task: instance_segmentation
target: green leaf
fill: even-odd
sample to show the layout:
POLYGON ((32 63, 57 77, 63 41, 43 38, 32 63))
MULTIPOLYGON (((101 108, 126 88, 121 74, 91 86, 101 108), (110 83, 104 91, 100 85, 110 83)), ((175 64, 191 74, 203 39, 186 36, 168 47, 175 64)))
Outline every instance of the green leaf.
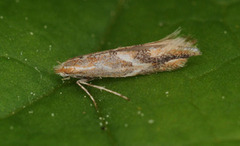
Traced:
POLYGON ((210 1, 168 0, 161 1, 153 0, 148 1, 142 0, 105 0, 101 1, 87 0, 80 1, 68 0, 35 1, 25 0, 1 0, 0 5, 0 91, 0 145, 149 145, 238 145, 240 137, 240 78, 239 74, 240 70, 240 4, 238 0, 214 0, 210 1), (184 68, 175 71, 125 78, 106 78, 92 81, 93 84, 100 85, 121 93, 131 99, 130 103, 111 94, 90 87, 86 87, 96 99, 100 109, 100 113, 96 112, 85 92, 75 84, 76 79, 72 79, 63 83, 60 77, 54 73, 53 68, 58 61, 62 62, 72 57, 118 47, 143 43, 158 40, 171 33, 179 27, 183 28, 182 34, 189 35, 198 40, 198 46, 202 52, 202 56, 192 57, 184 68))

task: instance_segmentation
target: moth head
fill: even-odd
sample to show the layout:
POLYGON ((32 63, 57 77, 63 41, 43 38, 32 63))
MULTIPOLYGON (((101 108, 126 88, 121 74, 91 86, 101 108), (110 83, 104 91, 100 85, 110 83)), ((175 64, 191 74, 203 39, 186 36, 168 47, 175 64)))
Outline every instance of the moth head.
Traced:
POLYGON ((70 72, 71 72, 71 69, 67 68, 62 64, 55 66, 54 69, 55 73, 63 77, 68 77, 70 72))

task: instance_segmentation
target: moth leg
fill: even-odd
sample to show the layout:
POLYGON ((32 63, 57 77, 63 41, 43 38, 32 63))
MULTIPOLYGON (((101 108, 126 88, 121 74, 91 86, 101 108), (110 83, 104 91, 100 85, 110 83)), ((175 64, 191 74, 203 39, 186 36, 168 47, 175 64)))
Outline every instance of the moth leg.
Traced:
POLYGON ((70 77, 69 76, 67 77, 62 78, 62 81, 69 80, 70 80, 70 77))
POLYGON ((83 81, 79 80, 78 82, 85 85, 93 87, 98 89, 103 90, 110 93, 114 94, 126 100, 131 100, 129 98, 121 94, 111 90, 104 88, 104 87, 91 84, 87 83, 83 81))
POLYGON ((98 111, 98 107, 96 102, 92 95, 91 95, 85 87, 81 84, 83 82, 80 80, 79 79, 76 83, 88 94, 94 105, 97 111, 98 111))

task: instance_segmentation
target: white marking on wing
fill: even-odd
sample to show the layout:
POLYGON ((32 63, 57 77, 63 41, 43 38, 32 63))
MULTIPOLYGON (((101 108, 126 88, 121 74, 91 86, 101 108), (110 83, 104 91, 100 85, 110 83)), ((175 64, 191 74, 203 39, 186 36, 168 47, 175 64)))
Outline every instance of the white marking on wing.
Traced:
POLYGON ((119 53, 118 55, 117 53, 117 57, 118 57, 122 60, 129 62, 133 62, 133 58, 128 54, 119 53))
POLYGON ((90 70, 95 69, 95 66, 91 66, 89 67, 74 67, 76 71, 77 70, 90 70))
POLYGON ((135 70, 132 72, 125 75, 126 77, 129 76, 134 76, 138 74, 140 72, 141 72, 142 69, 138 69, 136 70, 135 70))

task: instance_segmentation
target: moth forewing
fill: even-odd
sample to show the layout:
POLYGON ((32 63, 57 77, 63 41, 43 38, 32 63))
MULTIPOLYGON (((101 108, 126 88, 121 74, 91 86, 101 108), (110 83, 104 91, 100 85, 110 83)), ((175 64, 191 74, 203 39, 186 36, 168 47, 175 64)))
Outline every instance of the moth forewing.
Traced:
POLYGON ((97 105, 94 99, 90 93, 83 86, 83 84, 89 86, 106 91, 119 96, 125 99, 129 99, 127 97, 120 94, 114 91, 107 89, 103 87, 94 85, 87 83, 86 77, 91 79, 95 78, 110 77, 126 77, 147 74, 164 71, 169 71, 183 67, 189 57, 194 56, 201 55, 201 53, 196 46, 196 40, 190 40, 187 38, 178 36, 180 32, 180 28, 174 32, 161 40, 134 46, 121 47, 114 49, 90 54, 77 57, 70 59, 55 67, 55 72, 63 77, 81 78, 77 83, 89 96, 97 109, 97 105))

